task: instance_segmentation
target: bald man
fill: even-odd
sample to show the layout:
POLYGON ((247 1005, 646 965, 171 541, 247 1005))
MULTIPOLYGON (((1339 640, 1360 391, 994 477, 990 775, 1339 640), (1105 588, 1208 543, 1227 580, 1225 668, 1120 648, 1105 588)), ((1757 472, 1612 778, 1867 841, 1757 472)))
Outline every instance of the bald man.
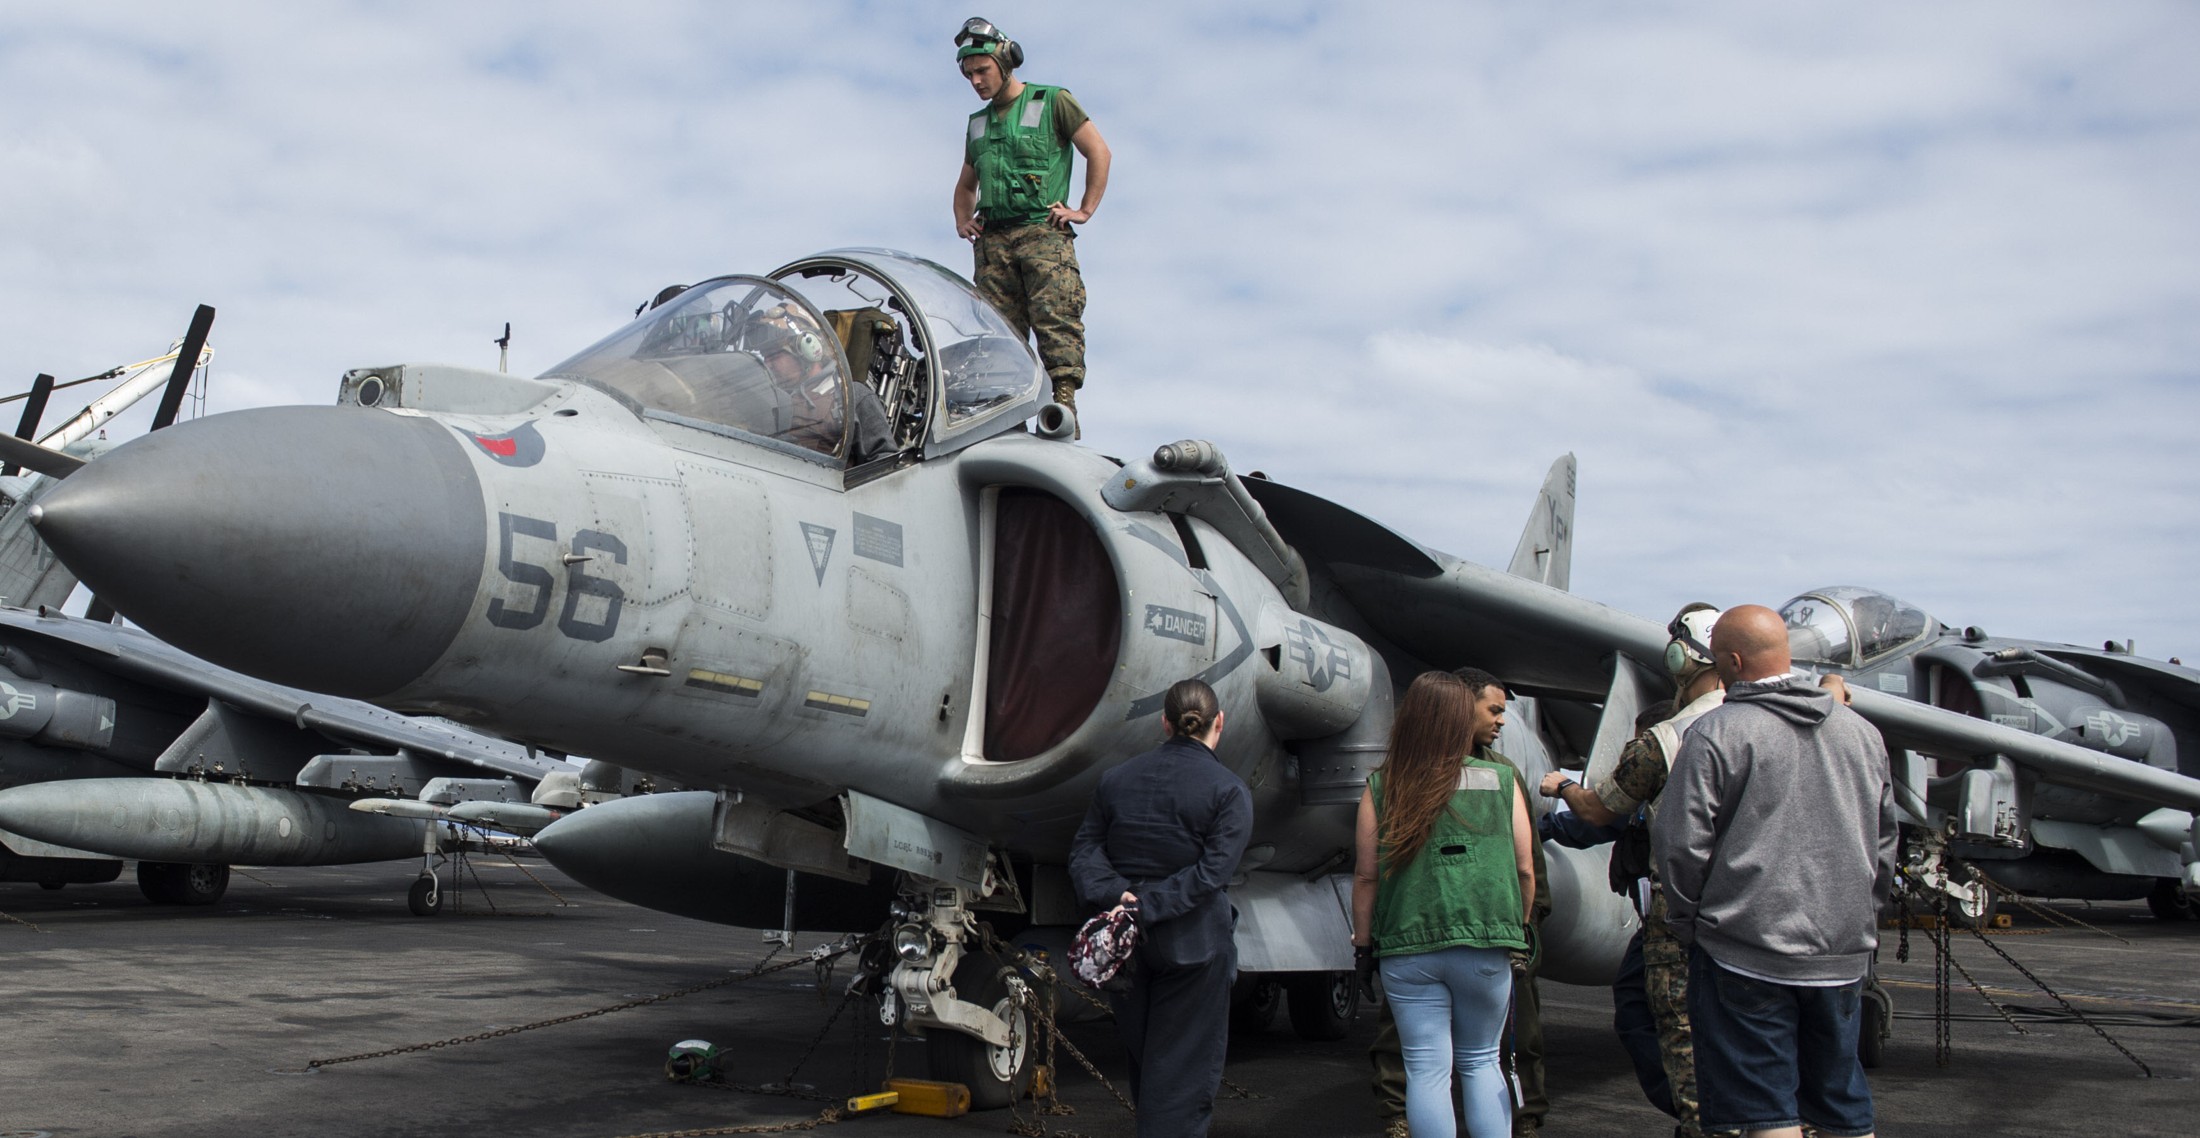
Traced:
POLYGON ((1874 728, 1809 677, 1791 674, 1785 622, 1770 608, 1750 604, 1727 610, 1711 631, 1714 665, 1727 686, 1724 703, 1695 722, 1675 760, 1652 831, 1671 931, 1689 950, 1688 996, 1703 1129, 1797 1138, 1806 1124, 1824 1135, 1850 1138, 1874 1134, 1872 1095, 1857 1056, 1861 988, 1877 943, 1876 918, 1892 884, 1897 830, 1884 744, 1874 728))

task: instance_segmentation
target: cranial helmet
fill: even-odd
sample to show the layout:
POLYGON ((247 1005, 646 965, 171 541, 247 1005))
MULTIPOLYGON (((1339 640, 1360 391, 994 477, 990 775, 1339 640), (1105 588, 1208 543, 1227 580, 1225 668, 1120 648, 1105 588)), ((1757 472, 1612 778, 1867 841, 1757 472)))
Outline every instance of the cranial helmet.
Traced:
POLYGON ((1005 70, 1013 71, 1022 65, 1024 58, 1020 45, 1009 39, 994 25, 983 17, 973 17, 966 21, 955 37, 958 61, 976 55, 993 56, 1005 70))
POLYGON ((1715 606, 1700 601, 1685 605, 1668 625, 1669 641, 1665 653, 1665 663, 1669 673, 1678 678, 1698 668, 1712 666, 1713 658, 1710 646, 1712 628, 1723 613, 1715 606))

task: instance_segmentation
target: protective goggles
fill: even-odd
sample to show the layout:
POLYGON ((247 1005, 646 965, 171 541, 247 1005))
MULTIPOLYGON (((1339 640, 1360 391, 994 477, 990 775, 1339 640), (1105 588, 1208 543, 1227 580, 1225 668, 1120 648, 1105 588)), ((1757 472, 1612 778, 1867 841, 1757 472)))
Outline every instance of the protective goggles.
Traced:
POLYGON ((955 37, 954 42, 958 48, 967 46, 973 43, 986 44, 994 44, 1006 42, 1008 38, 989 21, 978 16, 967 20, 955 37))

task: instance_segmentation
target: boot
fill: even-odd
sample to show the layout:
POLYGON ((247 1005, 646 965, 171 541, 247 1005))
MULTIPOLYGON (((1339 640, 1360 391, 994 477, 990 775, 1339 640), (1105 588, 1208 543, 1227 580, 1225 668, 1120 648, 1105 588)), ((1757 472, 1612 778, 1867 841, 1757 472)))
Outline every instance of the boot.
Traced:
MULTIPOLYGON (((1069 409, 1074 412, 1076 407, 1075 399, 1078 388, 1074 381, 1063 378, 1054 378, 1053 383, 1053 401, 1069 409)), ((1081 424, 1079 424, 1073 434, 1073 439, 1081 439, 1081 424)))

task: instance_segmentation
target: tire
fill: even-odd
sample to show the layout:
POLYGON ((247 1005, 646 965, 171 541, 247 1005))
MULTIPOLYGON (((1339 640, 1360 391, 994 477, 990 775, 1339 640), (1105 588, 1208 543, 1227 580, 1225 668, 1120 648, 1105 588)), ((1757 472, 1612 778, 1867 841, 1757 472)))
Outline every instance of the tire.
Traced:
POLYGON ((1354 974, 1350 971, 1297 974, 1284 981, 1290 1020, 1295 1033, 1303 1039, 1315 1041, 1333 1041, 1345 1038, 1349 1027, 1354 974))
POLYGON ((2161 878, 2147 898, 2149 908, 2155 917, 2166 922, 2185 921, 2200 917, 2200 903, 2196 903, 2193 897, 2182 890, 2178 881, 2173 878, 2161 878))
POLYGON ((438 880, 432 875, 424 875, 415 880, 408 893, 408 908, 416 916, 434 916, 440 912, 443 902, 438 880))
POLYGON ((1015 1000, 1000 973, 1002 961, 990 953, 974 952, 965 956, 956 969, 953 986, 961 999, 991 1010, 1010 1024, 1011 1044, 1002 1048, 950 1028, 926 1028, 927 1052, 933 1079, 961 1083, 970 1090, 972 1110, 1005 1109, 1028 1093, 1031 1081, 1033 1027, 1028 1010, 1015 1000))
POLYGON ((1860 1064, 1865 1069, 1879 1069, 1883 1063, 1888 1019, 1888 1005, 1867 989, 1861 999, 1857 1053, 1860 1064))
POLYGON ((1265 976, 1251 976, 1246 991, 1232 1003, 1230 1028, 1233 1034, 1260 1034, 1274 1030, 1278 1024, 1285 1000, 1283 985, 1274 978, 1265 976))
POLYGON ((137 874, 141 892, 153 903, 192 906, 207 906, 216 903, 226 892, 230 871, 228 865, 139 862, 137 874))
POLYGON ((1957 929, 1967 928, 1985 930, 1993 928, 1999 909, 1999 896, 1981 883, 1983 901, 1975 907, 1952 903, 1947 911, 1948 921, 1957 929))

